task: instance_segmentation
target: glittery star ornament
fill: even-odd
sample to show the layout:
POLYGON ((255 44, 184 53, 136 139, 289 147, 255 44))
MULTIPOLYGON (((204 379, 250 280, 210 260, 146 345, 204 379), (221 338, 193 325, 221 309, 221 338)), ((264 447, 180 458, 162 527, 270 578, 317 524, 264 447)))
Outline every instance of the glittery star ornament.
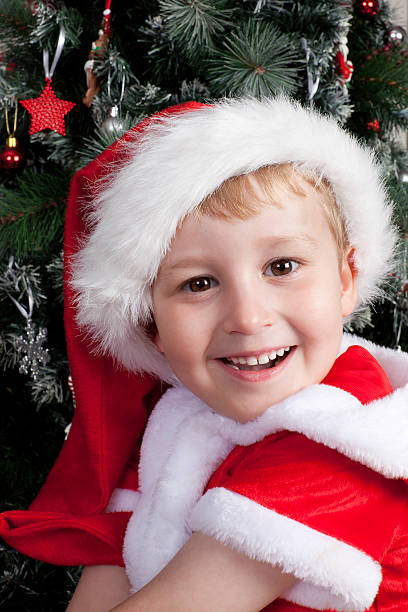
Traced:
POLYGON ((36 99, 22 100, 21 103, 31 115, 31 122, 30 135, 48 128, 59 133, 64 136, 66 133, 65 128, 64 117, 75 105, 75 103, 58 99, 51 86, 51 79, 46 79, 46 85, 40 96, 36 99))

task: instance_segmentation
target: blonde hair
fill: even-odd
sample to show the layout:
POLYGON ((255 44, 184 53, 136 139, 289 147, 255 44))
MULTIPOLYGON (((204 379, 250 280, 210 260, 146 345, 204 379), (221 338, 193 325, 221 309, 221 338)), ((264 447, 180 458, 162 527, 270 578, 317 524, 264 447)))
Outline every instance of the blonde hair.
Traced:
POLYGON ((219 188, 203 200, 194 212, 199 215, 207 215, 218 218, 231 219, 231 218, 246 219, 258 213, 265 204, 263 196, 274 205, 279 207, 282 193, 282 188, 290 192, 303 197, 307 195, 302 186, 302 180, 312 186, 321 196, 321 203, 338 249, 339 255, 342 256, 348 244, 346 228, 332 188, 328 180, 312 172, 303 173, 291 163, 264 166, 249 174, 244 174, 230 178, 223 182, 219 188), (261 195, 257 191, 251 176, 256 179, 256 184, 260 187, 261 195))

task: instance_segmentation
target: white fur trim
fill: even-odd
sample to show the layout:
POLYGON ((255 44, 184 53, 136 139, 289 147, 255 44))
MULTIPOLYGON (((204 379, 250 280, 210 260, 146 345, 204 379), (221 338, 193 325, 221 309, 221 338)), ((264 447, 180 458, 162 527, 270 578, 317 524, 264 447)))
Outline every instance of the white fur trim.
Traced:
POLYGON ((157 274, 160 263, 181 220, 229 177, 253 171, 265 165, 293 162, 304 172, 316 171, 331 183, 344 218, 350 242, 355 248, 355 263, 358 269, 357 287, 359 303, 367 302, 378 293, 378 285, 389 271, 396 236, 391 224, 391 212, 372 153, 361 146, 332 120, 282 97, 269 100, 242 99, 224 101, 193 111, 154 119, 142 136, 135 134, 134 141, 123 145, 125 159, 130 151, 130 158, 94 202, 93 229, 87 242, 77 255, 73 271, 72 284, 77 293, 78 321, 90 334, 101 349, 109 352, 130 370, 151 372, 173 383, 174 377, 164 357, 160 355, 143 330, 143 323, 150 319, 151 300, 150 287, 157 274))
POLYGON ((104 511, 104 512, 108 513, 113 512, 134 512, 136 508, 141 495, 139 491, 129 490, 131 489, 116 488, 113 493, 107 506, 104 511))
POLYGON ((192 531, 199 531, 256 560, 279 566, 287 573, 293 573, 299 580, 281 596, 294 603, 320 610, 363 611, 371 605, 378 591, 382 578, 381 566, 363 552, 336 539, 268 509, 241 495, 222 488, 216 488, 206 492, 195 507, 189 521, 192 531))

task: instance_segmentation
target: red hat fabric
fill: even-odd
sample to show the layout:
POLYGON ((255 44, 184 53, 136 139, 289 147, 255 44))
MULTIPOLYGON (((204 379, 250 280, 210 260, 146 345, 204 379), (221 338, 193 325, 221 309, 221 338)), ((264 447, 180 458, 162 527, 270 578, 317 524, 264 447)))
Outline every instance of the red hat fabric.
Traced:
MULTIPOLYGON (((150 119, 146 119, 74 176, 68 202, 64 240, 65 324, 68 354, 76 399, 76 410, 69 435, 43 487, 27 511, 8 511, 0 514, 0 536, 14 548, 39 560, 62 565, 122 564, 122 538, 130 513, 103 513, 113 491, 120 481, 137 477, 131 469, 126 474, 126 465, 130 462, 146 422, 149 397, 160 392, 160 387, 154 391, 159 382, 151 377, 132 374, 116 366, 110 356, 92 353, 90 340, 79 329, 75 320, 74 296, 69 284, 72 255, 78 250, 80 241, 87 234, 86 207, 93 195, 96 186, 115 165, 123 163, 123 140, 134 138, 134 132, 142 133, 150 119)), ((200 104, 192 102, 170 108, 158 115, 185 112, 201 108, 200 104)))

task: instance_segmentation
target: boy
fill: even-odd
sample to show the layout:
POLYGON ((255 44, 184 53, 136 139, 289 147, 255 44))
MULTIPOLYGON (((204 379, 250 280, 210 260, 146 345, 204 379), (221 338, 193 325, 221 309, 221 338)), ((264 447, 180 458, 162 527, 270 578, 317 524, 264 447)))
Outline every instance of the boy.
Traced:
MULTIPOLYGON (((407 490, 408 464, 401 431, 408 426, 404 406, 407 390, 394 393, 385 373, 367 351, 355 346, 339 357, 343 319, 378 293, 378 285, 389 270, 395 240, 388 206, 371 157, 329 120, 282 99, 269 101, 235 100, 152 121, 142 135, 129 144, 124 165, 99 194, 92 216, 92 232, 73 263, 72 285, 77 293, 78 321, 101 347, 131 371, 146 371, 173 385, 153 410, 142 441, 138 486, 116 488, 106 512, 132 512, 124 539, 123 556, 133 595, 116 610, 261 610, 335 609, 340 610, 391 610, 408 604, 407 490)), ((127 598, 128 584, 122 575, 100 566, 85 571, 69 610, 101 610, 127 598), (116 593, 108 600, 100 589, 107 578, 116 593)), ((389 352, 384 361, 395 386, 407 385, 406 358, 389 352)))

